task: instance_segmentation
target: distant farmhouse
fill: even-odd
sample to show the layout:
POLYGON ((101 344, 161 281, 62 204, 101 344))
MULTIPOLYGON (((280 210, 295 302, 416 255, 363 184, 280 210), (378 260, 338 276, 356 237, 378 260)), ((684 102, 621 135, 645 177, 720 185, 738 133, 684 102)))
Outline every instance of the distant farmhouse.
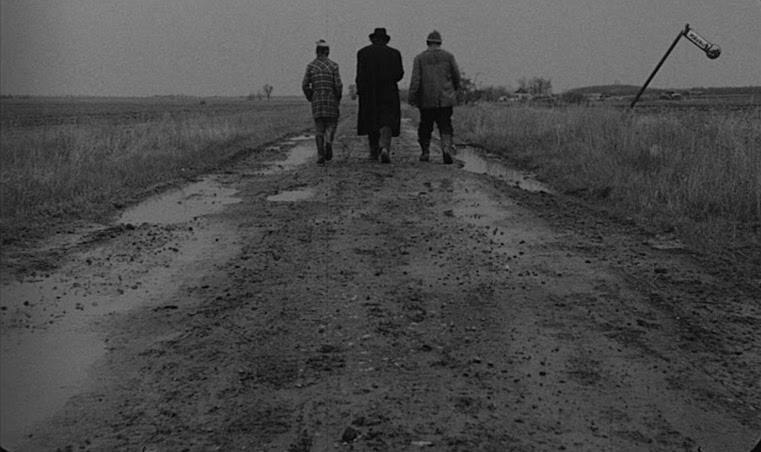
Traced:
POLYGON ((515 97, 519 100, 528 100, 532 98, 532 95, 523 88, 519 88, 513 93, 515 97))
POLYGON ((515 102, 526 101, 532 99, 532 95, 522 88, 520 88, 512 93, 499 97, 498 100, 500 102, 515 102))

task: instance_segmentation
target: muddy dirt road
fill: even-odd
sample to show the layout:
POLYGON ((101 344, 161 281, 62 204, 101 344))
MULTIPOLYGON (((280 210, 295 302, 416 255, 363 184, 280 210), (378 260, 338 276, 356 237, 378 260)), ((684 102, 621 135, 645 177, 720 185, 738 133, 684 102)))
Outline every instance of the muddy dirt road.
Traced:
POLYGON ((749 451, 761 434, 761 280, 734 280, 719 268, 707 268, 667 238, 646 235, 624 219, 610 218, 526 178, 516 187, 517 176, 472 149, 460 149, 456 165, 443 165, 435 152, 431 163, 419 163, 413 123, 407 121, 388 166, 367 160, 364 141, 354 136, 350 119, 341 128, 334 161, 322 167, 314 164, 313 140, 304 135, 261 149, 223 171, 129 210, 108 229, 72 230, 46 249, 13 258, 9 267, 28 266, 24 277, 5 278, 2 288, 2 446, 13 451, 554 451, 749 451), (46 256, 60 260, 57 269, 44 269, 46 256))

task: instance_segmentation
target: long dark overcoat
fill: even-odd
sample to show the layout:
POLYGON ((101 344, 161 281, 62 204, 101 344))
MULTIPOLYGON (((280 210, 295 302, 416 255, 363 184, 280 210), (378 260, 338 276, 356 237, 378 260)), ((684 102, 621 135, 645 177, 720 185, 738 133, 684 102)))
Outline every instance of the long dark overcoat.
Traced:
POLYGON ((357 54, 357 70, 356 79, 357 93, 359 97, 359 107, 357 131, 358 135, 366 135, 385 126, 391 127, 393 136, 398 137, 400 133, 400 124, 401 116, 398 83, 403 77, 404 73, 401 55, 399 51, 384 44, 374 43, 359 50, 357 54))

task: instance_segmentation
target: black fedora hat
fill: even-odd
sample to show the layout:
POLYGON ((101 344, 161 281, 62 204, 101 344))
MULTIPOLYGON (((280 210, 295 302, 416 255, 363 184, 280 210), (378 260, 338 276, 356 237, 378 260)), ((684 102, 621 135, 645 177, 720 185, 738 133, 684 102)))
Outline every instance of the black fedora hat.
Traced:
POLYGON ((384 40, 387 42, 391 39, 387 32, 385 28, 378 27, 380 28, 375 28, 374 32, 368 36, 370 39, 377 38, 384 40))

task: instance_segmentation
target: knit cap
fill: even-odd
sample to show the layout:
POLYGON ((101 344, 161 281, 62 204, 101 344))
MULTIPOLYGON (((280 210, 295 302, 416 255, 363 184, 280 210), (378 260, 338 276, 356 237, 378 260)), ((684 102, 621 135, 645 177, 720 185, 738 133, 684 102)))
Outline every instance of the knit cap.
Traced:
POLYGON ((441 35, 438 31, 434 30, 429 34, 427 38, 427 42, 440 43, 438 44, 442 43, 442 40, 441 35))

